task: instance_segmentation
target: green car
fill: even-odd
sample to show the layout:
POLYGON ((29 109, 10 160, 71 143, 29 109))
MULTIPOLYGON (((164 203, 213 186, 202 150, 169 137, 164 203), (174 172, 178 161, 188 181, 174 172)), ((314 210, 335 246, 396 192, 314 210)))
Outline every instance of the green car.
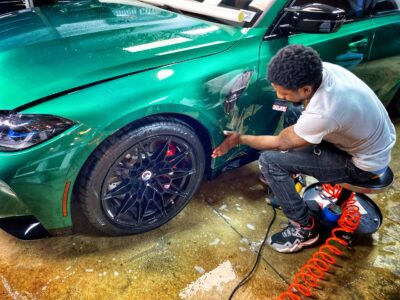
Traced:
POLYGON ((134 234, 148 231, 164 224, 181 211, 192 197, 205 176, 210 179, 225 169, 241 165, 257 158, 257 152, 245 147, 237 147, 221 158, 211 159, 211 150, 223 140, 223 130, 228 129, 250 134, 273 134, 280 128, 281 112, 271 109, 276 96, 266 77, 269 59, 281 48, 288 44, 299 43, 315 48, 323 59, 349 68, 371 86, 390 111, 399 112, 400 96, 400 1, 318 1, 229 0, 177 1, 150 0, 101 0, 97 1, 70 1, 0 15, 0 221, 4 224, 32 218, 52 235, 70 231, 73 225, 73 214, 82 214, 94 227, 110 235, 134 234))

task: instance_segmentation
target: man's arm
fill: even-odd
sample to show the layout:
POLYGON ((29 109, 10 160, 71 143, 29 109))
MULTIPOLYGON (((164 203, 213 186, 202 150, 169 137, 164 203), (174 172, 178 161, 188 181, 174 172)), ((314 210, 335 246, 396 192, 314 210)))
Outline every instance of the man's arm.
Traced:
POLYGON ((236 132, 224 132, 227 137, 220 145, 213 150, 212 157, 215 158, 223 155, 227 152, 232 148, 240 144, 243 144, 255 149, 260 150, 285 150, 302 147, 310 145, 310 143, 298 136, 294 131, 294 126, 290 126, 281 131, 278 136, 261 136, 245 135, 241 135, 236 132))
POLYGON ((258 150, 279 150, 283 151, 304 146, 309 145, 309 143, 297 135, 294 130, 294 126, 290 126, 282 130, 278 136, 260 136, 244 135, 240 135, 239 143, 246 145, 258 150))

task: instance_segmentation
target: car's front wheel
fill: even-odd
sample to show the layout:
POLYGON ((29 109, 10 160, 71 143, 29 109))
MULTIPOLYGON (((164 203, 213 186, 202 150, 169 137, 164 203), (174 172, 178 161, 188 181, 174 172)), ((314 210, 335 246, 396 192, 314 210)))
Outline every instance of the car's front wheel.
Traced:
POLYGON ((160 226, 168 221, 181 211, 189 201, 197 189, 202 179, 205 165, 205 154, 201 143, 191 127, 178 121, 155 118, 151 123, 145 123, 135 128, 129 127, 120 131, 109 138, 92 154, 81 173, 77 183, 76 190, 84 212, 90 223, 105 233, 115 235, 142 233, 160 226))

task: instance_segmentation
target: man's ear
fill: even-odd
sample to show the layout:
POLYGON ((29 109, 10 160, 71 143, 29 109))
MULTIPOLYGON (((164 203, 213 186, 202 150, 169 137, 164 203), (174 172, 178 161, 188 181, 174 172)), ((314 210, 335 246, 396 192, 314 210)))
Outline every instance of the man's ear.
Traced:
POLYGON ((311 85, 306 85, 299 89, 302 91, 304 97, 307 98, 311 97, 311 96, 313 93, 313 86, 311 85))

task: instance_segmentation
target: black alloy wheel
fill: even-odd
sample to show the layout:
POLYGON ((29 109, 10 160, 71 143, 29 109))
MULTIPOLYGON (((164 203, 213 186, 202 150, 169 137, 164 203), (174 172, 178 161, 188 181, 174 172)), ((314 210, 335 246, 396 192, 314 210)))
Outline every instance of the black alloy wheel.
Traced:
POLYGON ((85 215, 94 226, 106 233, 115 235, 139 233, 145 232, 158 227, 170 220, 185 207, 199 186, 204 173, 205 158, 203 148, 199 140, 191 128, 186 124, 176 121, 159 121, 151 124, 147 124, 135 129, 124 129, 122 135, 114 135, 99 147, 89 160, 85 169, 81 174, 78 190, 79 197, 83 206, 85 215))

